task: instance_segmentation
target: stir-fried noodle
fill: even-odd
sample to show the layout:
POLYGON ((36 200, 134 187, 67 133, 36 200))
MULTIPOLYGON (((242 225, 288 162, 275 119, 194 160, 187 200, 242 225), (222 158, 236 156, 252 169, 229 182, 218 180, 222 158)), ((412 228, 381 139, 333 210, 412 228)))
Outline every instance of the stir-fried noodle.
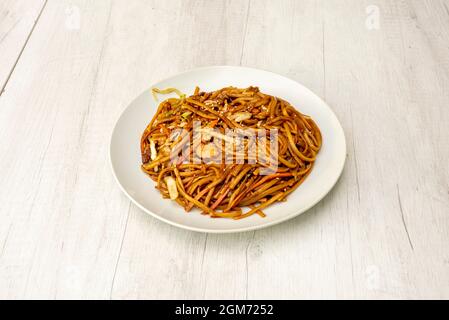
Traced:
POLYGON ((302 114, 286 101, 263 93, 256 87, 241 89, 233 87, 228 87, 212 92, 202 92, 197 88, 192 96, 187 97, 176 89, 172 88, 163 90, 153 89, 153 94, 177 93, 178 98, 170 98, 160 103, 155 115, 141 137, 142 168, 156 183, 156 187, 164 198, 170 198, 189 211, 194 207, 199 208, 203 213, 211 216, 238 219, 245 218, 255 214, 266 217, 262 210, 276 202, 285 200, 287 196, 300 186, 310 173, 322 144, 322 136, 316 123, 308 116, 302 114), (242 210, 248 208, 247 213, 242 210))

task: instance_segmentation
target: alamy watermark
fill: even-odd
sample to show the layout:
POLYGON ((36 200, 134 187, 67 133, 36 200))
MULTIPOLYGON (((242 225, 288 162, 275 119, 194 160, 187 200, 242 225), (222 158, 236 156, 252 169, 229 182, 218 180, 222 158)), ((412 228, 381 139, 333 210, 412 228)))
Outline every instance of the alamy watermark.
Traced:
POLYGON ((70 5, 66 7, 65 12, 66 17, 65 20, 65 26, 67 30, 73 31, 80 30, 81 26, 81 11, 79 7, 74 5, 70 5))
POLYGON ((368 30, 379 30, 380 28, 380 9, 378 6, 374 5, 369 5, 366 9, 366 14, 368 15, 365 21, 365 25, 368 30))
POLYGON ((170 161, 174 164, 188 163, 199 164, 203 163, 212 164, 260 164, 259 175, 269 175, 277 172, 278 166, 278 129, 255 129, 251 128, 239 129, 227 129, 223 132, 216 128, 206 127, 202 127, 200 121, 194 121, 192 133, 187 130, 181 128, 173 130, 170 136, 170 140, 176 143, 170 153, 170 161))

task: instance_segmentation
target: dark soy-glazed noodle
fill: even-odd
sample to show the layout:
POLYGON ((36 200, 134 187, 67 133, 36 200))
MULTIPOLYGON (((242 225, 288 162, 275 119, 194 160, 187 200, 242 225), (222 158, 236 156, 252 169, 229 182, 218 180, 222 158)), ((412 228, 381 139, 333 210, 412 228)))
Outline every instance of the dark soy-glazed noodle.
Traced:
MULTIPOLYGON (((163 90, 153 89, 153 95, 160 94, 177 93, 179 98, 170 98, 160 103, 155 115, 143 133, 141 140, 142 168, 156 183, 156 187, 164 198, 170 198, 175 201, 187 211, 197 206, 204 214, 214 217, 241 219, 255 214, 266 217, 262 210, 279 201, 286 201, 286 197, 302 184, 312 170, 318 153, 322 144, 322 138, 319 128, 311 118, 301 113, 285 100, 262 93, 256 86, 244 89, 228 87, 212 92, 203 92, 197 87, 193 95, 187 97, 177 90, 172 88, 163 90), (269 175, 261 175, 262 170, 268 165, 264 162, 253 161, 256 156, 249 151, 254 142, 247 139, 240 140, 243 146, 239 150, 225 146, 226 132, 230 129, 246 129, 267 130, 266 143, 270 145, 270 130, 277 130, 277 169, 269 175), (193 136, 195 123, 201 123, 201 128, 211 129, 195 144, 193 136), (187 147, 188 153, 180 156, 175 162, 170 155, 181 153, 187 147), (203 161, 219 153, 222 161, 203 161), (199 163, 191 161, 194 156, 200 156, 204 160, 199 163), (229 158, 245 160, 229 163, 229 158), (181 129, 182 134, 173 134, 181 129), (242 210, 248 208, 247 213, 242 210)), ((273 156, 267 147, 266 156, 272 160, 273 156)))

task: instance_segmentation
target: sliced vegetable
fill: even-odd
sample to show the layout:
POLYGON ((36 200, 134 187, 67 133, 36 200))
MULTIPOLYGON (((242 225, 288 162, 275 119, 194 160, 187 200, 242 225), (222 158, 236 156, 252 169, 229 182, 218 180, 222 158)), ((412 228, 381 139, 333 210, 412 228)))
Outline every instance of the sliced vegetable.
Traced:
POLYGON ((239 122, 246 121, 244 120, 249 120, 252 116, 253 115, 249 112, 238 112, 233 115, 233 117, 234 121, 239 122))
POLYGON ((186 119, 193 113, 190 111, 185 111, 187 112, 182 113, 181 117, 185 119, 186 119))
POLYGON ((170 197, 171 200, 175 200, 177 199, 179 195, 178 190, 176 185, 176 181, 173 177, 169 176, 164 179, 167 186, 167 187, 170 197))
POLYGON ((233 137, 224 135, 217 131, 213 130, 212 130, 209 128, 205 128, 197 130, 202 133, 203 136, 205 133, 205 132, 213 137, 223 140, 232 144, 234 141, 233 137))
POLYGON ((157 153, 156 146, 154 140, 150 140, 150 144, 151 160, 154 161, 157 157, 157 153))

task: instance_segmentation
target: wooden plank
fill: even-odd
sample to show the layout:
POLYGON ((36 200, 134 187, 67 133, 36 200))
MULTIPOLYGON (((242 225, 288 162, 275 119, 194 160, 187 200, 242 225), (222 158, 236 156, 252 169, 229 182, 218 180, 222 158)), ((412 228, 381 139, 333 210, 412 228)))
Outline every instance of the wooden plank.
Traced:
POLYGON ((448 113, 444 111, 449 100, 447 64, 449 49, 447 45, 448 16, 444 12, 444 1, 378 1, 380 23, 378 31, 366 29, 366 20, 370 14, 364 14, 372 2, 339 1, 326 3, 325 29, 326 99, 334 107, 346 130, 349 149, 346 170, 341 180, 340 196, 332 200, 332 222, 336 238, 335 255, 340 258, 344 250, 351 249, 351 264, 348 260, 336 268, 339 276, 351 266, 353 288, 341 277, 336 275, 336 297, 377 298, 437 298, 448 297, 448 269, 447 231, 444 226, 448 225, 448 183, 447 158, 449 154, 447 135, 442 134, 449 123, 448 113), (336 239, 344 239, 343 244, 336 239))
POLYGON ((12 71, 22 52, 43 9, 45 4, 45 0, 4 0, 0 2, 0 90, 0 96, 4 89, 12 71))
POLYGON ((107 160, 107 152, 110 129, 122 102, 118 96, 113 106, 98 105, 96 98, 108 92, 99 90, 104 84, 104 78, 100 78, 99 74, 106 71, 101 63, 106 43, 111 5, 110 1, 59 1, 49 1, 10 80, 8 88, 0 100, 0 174, 2 181, 0 188, 1 212, 2 222, 0 228, 0 294, 2 298, 109 298, 111 283, 129 208, 129 201, 122 197, 111 176, 107 160), (67 27, 67 7, 80 14, 79 29, 67 27))

